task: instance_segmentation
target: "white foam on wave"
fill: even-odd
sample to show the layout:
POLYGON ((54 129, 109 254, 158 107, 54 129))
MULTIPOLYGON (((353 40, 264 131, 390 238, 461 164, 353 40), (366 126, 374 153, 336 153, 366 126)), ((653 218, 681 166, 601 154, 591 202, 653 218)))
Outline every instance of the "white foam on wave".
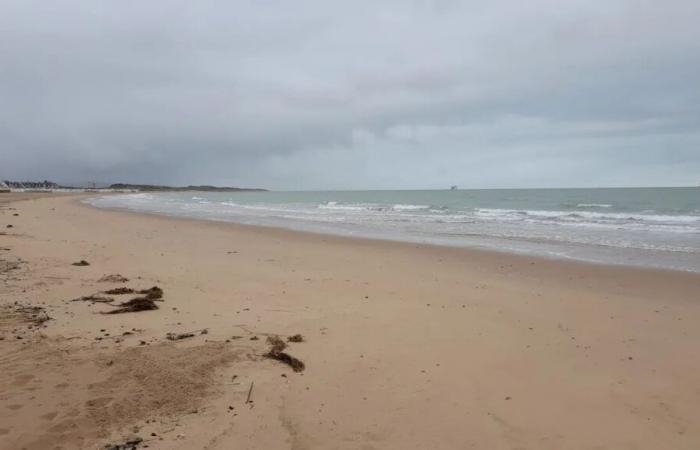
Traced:
POLYGON ((385 205, 374 203, 339 203, 335 201, 328 201, 317 206, 318 209, 345 211, 361 211, 382 212, 397 211, 395 212, 408 211, 431 210, 431 205, 411 204, 401 204, 385 205))
POLYGON ((118 199, 120 198, 126 200, 130 199, 143 200, 151 200, 155 198, 152 194, 142 193, 134 193, 132 194, 126 194, 112 197, 118 199))
POLYGON ((608 213, 584 211, 578 211, 574 212, 568 211, 532 210, 498 209, 486 208, 480 208, 475 210, 476 216, 493 217, 535 217, 558 218, 589 219, 617 220, 630 221, 643 221, 673 223, 696 223, 700 224, 700 216, 678 215, 669 215, 634 213, 608 213))
POLYGON ((614 206, 610 204, 585 203, 580 203, 575 206, 578 208, 611 208, 614 206))
POLYGON ((485 208, 475 210, 474 215, 480 219, 498 222, 522 222, 536 224, 549 224, 596 228, 614 228, 631 229, 680 233, 700 233, 700 216, 648 214, 636 213, 609 213, 586 211, 575 211, 524 210, 504 209, 493 209, 485 208))
POLYGON ((344 211, 365 211, 382 210, 381 206, 374 204, 340 204, 337 202, 332 201, 321 204, 316 207, 319 209, 331 210, 344 211))
POLYGON ((423 210, 427 210, 431 208, 429 205, 424 205, 404 204, 396 204, 392 206, 392 209, 396 211, 408 211, 423 210))

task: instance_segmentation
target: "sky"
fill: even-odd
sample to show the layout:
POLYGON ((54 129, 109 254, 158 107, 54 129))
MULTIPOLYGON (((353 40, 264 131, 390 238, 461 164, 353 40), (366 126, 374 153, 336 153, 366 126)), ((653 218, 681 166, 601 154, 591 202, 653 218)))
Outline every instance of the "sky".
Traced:
POLYGON ((0 0, 0 179, 48 179, 66 183, 103 182, 230 185, 276 189, 428 189, 457 185, 466 188, 641 186, 699 185, 700 175, 700 1, 592 0, 467 1, 355 0, 351 2, 298 0, 204 1, 155 0, 141 1, 0 0))

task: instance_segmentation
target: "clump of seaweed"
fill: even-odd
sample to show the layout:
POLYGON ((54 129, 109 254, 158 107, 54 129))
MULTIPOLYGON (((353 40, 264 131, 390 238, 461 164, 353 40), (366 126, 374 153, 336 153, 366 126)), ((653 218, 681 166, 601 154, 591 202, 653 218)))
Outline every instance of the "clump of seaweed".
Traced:
POLYGON ((159 286, 154 286, 150 288, 138 291, 138 293, 143 294, 145 294, 144 298, 152 300, 157 300, 162 299, 163 295, 163 291, 159 286))
POLYGON ((162 299, 163 295, 163 291, 161 287, 155 286, 147 289, 137 290, 124 286, 102 291, 106 294, 113 295, 121 295, 137 293, 139 294, 143 294, 143 298, 146 298, 152 300, 157 300, 162 299))
POLYGON ((290 336, 287 338, 288 342, 298 343, 300 342, 304 342, 304 337, 300 334, 296 334, 291 336, 290 336))
POLYGON ((73 266, 89 266, 90 264, 88 261, 84 260, 80 260, 80 261, 72 263, 73 266))
POLYGON ((155 301, 162 301, 163 293, 162 287, 154 286, 150 288, 137 291, 131 290, 128 288, 116 288, 115 291, 126 292, 128 290, 142 294, 143 296, 133 298, 118 305, 109 305, 117 308, 117 309, 103 313, 106 314, 114 314, 145 311, 158 309, 158 307, 155 303, 155 301))
POLYGON ((268 336, 267 342, 271 347, 269 351, 264 356, 268 358, 274 359, 289 365, 296 372, 302 372, 305 368, 305 363, 283 351, 286 349, 287 345, 282 339, 277 336, 268 336))
POLYGON ((135 292, 134 289, 126 287, 119 287, 117 288, 110 289, 102 292, 106 293, 104 294, 114 295, 118 295, 131 294, 135 292))
POLYGON ((158 309, 158 307, 153 300, 145 297, 137 297, 122 303, 118 305, 110 305, 118 308, 111 311, 105 312, 102 314, 117 314, 124 313, 145 311, 158 309))

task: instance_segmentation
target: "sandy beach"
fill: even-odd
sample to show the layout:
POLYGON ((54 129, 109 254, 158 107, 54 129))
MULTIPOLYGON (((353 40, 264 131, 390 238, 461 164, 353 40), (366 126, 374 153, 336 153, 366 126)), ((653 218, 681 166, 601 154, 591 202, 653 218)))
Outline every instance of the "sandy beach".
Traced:
POLYGON ((283 230, 101 210, 80 204, 80 196, 0 194, 0 449, 95 449, 142 439, 137 448, 186 449, 700 449, 700 274, 598 265, 464 249, 337 237, 283 230), (155 310, 104 315, 138 294, 104 294, 119 286, 141 291, 155 286, 164 290, 155 310), (301 372, 267 356, 270 335, 284 339, 301 333, 304 342, 290 342, 284 351, 305 363, 301 372), (190 337, 170 341, 167 333, 192 333, 190 337), (114 301, 71 301, 92 295, 114 301), (99 281, 118 274, 129 281, 99 281))

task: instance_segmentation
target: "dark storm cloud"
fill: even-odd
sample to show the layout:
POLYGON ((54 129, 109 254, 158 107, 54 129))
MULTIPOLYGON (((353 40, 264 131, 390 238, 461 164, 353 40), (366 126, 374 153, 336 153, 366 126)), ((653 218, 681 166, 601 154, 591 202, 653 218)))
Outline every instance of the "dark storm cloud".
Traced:
POLYGON ((213 183, 288 188, 442 187, 452 184, 474 187, 520 186, 694 184, 700 179, 700 53, 699 3, 694 1, 571 1, 493 2, 425 1, 345 2, 186 2, 182 1, 112 2, 0 0, 0 176, 8 178, 50 178, 65 181, 95 180, 176 183, 213 183))

